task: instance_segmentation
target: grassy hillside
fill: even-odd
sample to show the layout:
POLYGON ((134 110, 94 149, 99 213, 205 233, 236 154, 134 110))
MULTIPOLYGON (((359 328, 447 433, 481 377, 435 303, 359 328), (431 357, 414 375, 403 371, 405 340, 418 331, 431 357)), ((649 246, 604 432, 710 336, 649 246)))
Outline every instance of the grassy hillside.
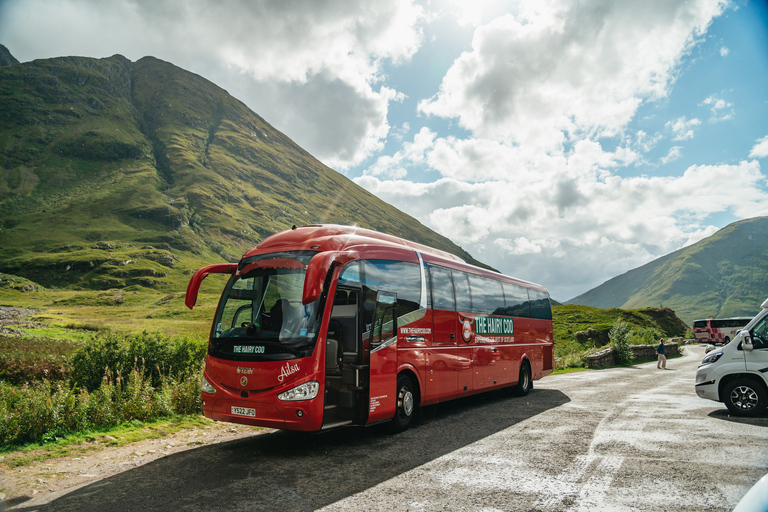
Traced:
POLYGON ((689 325, 695 318, 742 316, 752 316, 758 309, 760 304, 768 294, 768 217, 760 217, 736 222, 722 229, 710 237, 610 280, 567 302, 603 308, 616 307, 628 309, 661 306, 670 307, 689 325))
POLYGON ((662 337, 684 337, 689 328, 670 308, 648 308, 633 310, 628 310, 617 308, 602 309, 581 305, 567 304, 553 307, 553 315, 555 346, 555 354, 558 367, 578 366, 586 353, 600 348, 609 343, 609 331, 617 319, 626 322, 633 331, 633 337, 630 342, 636 344, 650 344, 662 337))
POLYGON ((477 264, 464 250, 320 163, 228 93, 203 78, 149 56, 133 63, 119 55, 104 59, 69 57, 0 66, 0 272, 22 277, 48 288, 176 292, 185 288, 190 271, 208 263, 237 260, 242 253, 272 233, 298 225, 318 223, 356 224, 441 248, 477 264))

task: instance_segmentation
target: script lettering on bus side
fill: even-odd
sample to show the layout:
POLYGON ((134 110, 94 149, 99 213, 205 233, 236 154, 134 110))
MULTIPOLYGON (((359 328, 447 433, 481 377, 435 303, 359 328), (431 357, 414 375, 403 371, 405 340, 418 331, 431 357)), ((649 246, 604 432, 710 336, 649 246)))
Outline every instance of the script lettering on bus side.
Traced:
POLYGON ((287 361, 286 364, 283 368, 282 366, 280 374, 278 377, 278 381, 281 382, 287 377, 301 370, 298 364, 291 365, 287 361))

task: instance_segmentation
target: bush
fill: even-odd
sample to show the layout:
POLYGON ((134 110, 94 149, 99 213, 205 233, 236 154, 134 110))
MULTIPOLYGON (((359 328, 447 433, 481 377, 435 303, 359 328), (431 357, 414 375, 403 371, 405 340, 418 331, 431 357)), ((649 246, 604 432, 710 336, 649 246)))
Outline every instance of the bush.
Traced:
POLYGON ((86 388, 71 387, 68 381, 52 384, 46 379, 17 389, 5 383, 0 383, 0 446, 17 445, 32 442, 45 442, 52 441, 69 433, 113 425, 132 420, 144 421, 173 414, 200 414, 200 371, 188 375, 182 378, 164 378, 163 388, 153 388, 141 367, 137 366, 129 374, 127 380, 118 375, 113 379, 110 373, 105 376, 99 388, 90 393, 86 388))
POLYGON ((153 333, 144 332, 138 335, 107 334, 95 339, 90 345, 79 349, 73 354, 70 360, 73 378, 76 385, 83 386, 92 391, 99 387, 107 370, 113 374, 130 375, 137 364, 141 363, 142 375, 148 378, 151 386, 160 388, 163 376, 181 377, 196 372, 206 353, 207 345, 205 341, 186 338, 172 338, 153 333))
POLYGON ((658 344, 658 340, 663 336, 658 330, 651 328, 639 328, 632 331, 629 341, 630 345, 651 345, 658 344))
POLYGON ((124 336, 109 334, 95 339, 91 345, 77 350, 71 357, 72 378, 54 382, 44 378, 18 388, 0 380, 0 446, 52 441, 69 433, 113 425, 132 420, 144 421, 173 414, 201 414, 200 391, 202 364, 206 350, 206 343, 185 338, 173 339, 146 332, 136 336, 124 336))
POLYGON ((629 341, 631 334, 630 326, 625 322, 621 320, 617 320, 613 325, 609 332, 610 345, 614 352, 614 358, 617 364, 626 364, 631 362, 635 358, 630 347, 629 341))

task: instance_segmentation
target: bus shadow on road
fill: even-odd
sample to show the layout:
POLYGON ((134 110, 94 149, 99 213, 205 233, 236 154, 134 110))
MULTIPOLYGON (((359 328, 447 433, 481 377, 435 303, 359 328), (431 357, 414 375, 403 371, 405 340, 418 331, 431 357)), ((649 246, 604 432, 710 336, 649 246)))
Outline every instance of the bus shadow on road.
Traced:
POLYGON ((84 487, 33 510, 56 511, 216 510, 278 510, 282 512, 317 509, 357 493, 568 402, 569 398, 559 390, 535 389, 526 397, 511 398, 500 393, 488 393, 424 408, 422 418, 406 432, 395 435, 389 434, 386 425, 363 428, 346 428, 311 435, 280 431, 177 453, 84 487))

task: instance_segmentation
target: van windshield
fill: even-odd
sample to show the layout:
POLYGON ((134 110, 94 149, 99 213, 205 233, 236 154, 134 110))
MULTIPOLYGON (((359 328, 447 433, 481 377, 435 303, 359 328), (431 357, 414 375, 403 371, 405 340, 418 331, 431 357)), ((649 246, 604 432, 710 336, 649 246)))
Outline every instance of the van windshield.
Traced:
POLYGON ((285 360, 311 355, 319 326, 318 309, 319 300, 304 306, 302 300, 305 272, 304 265, 297 260, 288 265, 284 258, 279 260, 268 260, 251 270, 242 275, 233 275, 224 292, 217 311, 208 352, 215 357, 239 360, 285 360))

